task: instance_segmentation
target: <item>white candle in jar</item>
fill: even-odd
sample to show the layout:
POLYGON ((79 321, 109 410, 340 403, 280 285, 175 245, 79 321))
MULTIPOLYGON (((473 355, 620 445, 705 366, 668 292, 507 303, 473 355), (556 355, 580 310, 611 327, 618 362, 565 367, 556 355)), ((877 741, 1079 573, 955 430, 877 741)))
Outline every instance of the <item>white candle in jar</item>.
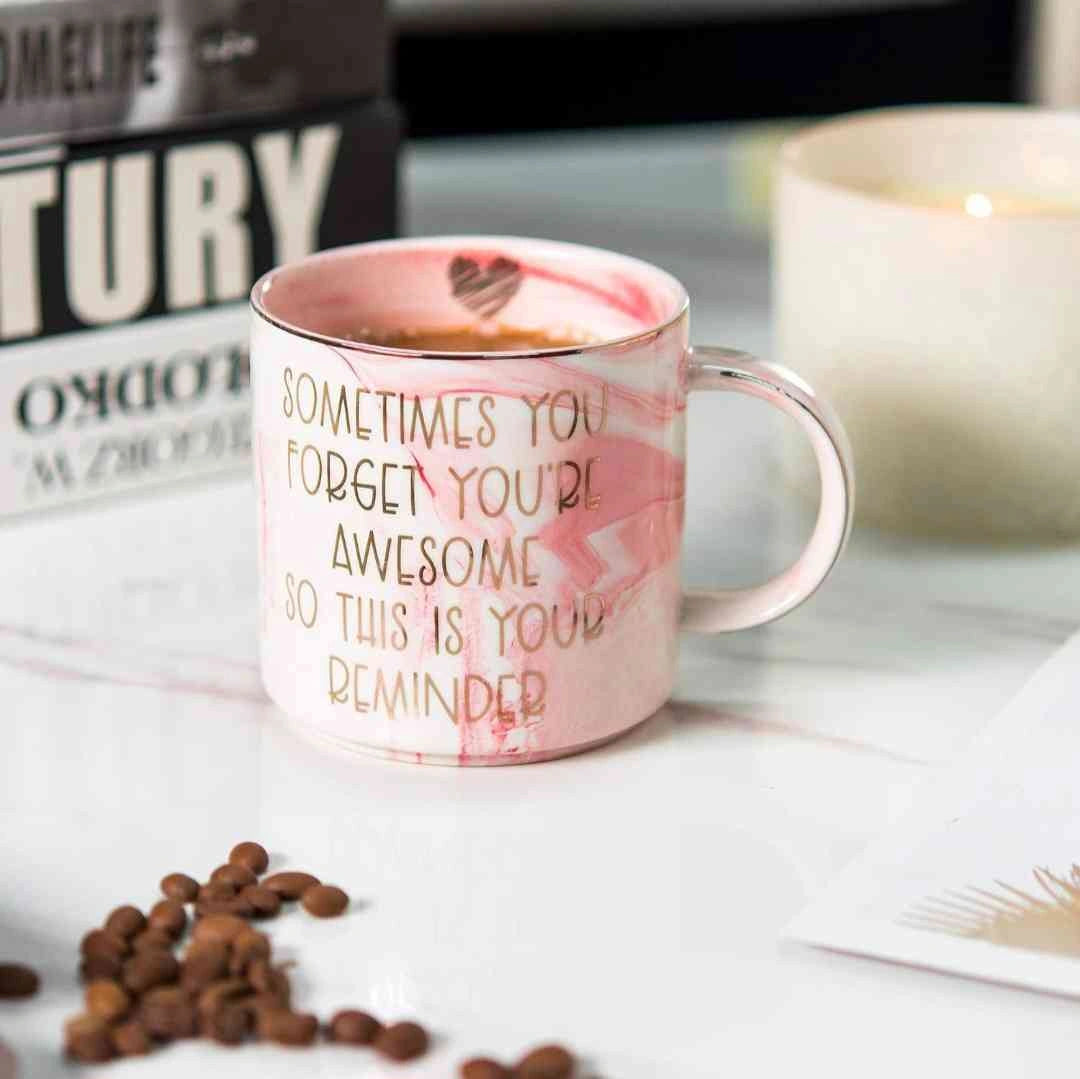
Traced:
MULTIPOLYGON (((851 436, 860 480, 858 513, 861 520, 900 530, 977 537, 1061 538, 1080 535, 1080 271, 1080 116, 1020 107, 895 108, 816 125, 789 141, 782 153, 775 214, 774 289, 778 354, 833 401, 851 436)), ((803 473, 806 462, 790 454, 792 472, 803 473)))

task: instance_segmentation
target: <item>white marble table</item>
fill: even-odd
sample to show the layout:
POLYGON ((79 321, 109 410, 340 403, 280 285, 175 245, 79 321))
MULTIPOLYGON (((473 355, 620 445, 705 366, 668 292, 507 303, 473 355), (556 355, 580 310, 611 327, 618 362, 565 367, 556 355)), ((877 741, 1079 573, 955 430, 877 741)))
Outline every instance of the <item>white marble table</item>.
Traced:
MULTIPOLYGON (((456 1062, 477 1049, 509 1055, 538 1039, 561 1038, 589 1058, 589 1075, 611 1079, 705 1079, 793 1074, 852 1076, 1052 1074, 1080 1048, 1080 1023, 1074 1003, 777 943, 780 929, 821 885, 913 799, 918 781, 955 755, 1074 627, 1080 607, 1080 551, 1065 549, 1015 552, 942 547, 858 533, 835 576, 814 600, 777 625, 731 637, 686 639, 677 698, 627 739, 580 758, 523 768, 457 771, 330 756, 287 732, 261 693, 255 663, 253 490, 244 478, 19 523, 0 532, 0 958, 26 960, 45 972, 45 991, 34 1003, 0 1006, 0 1036, 20 1052, 23 1076, 45 1079, 70 1073, 58 1056, 58 1025, 78 1004, 73 955, 80 934, 120 900, 152 901, 156 879, 173 868, 205 874, 238 838, 260 838, 280 863, 312 868, 361 900, 346 918, 326 924, 292 913, 272 927, 280 952, 299 957, 299 1002, 323 1014, 345 1003, 427 1022, 439 1036, 435 1051, 413 1067, 386 1066, 365 1052, 217 1048, 190 1042, 118 1068, 117 1075, 451 1077, 456 1062)), ((740 161, 723 133, 689 132, 429 147, 411 153, 406 173, 414 231, 515 231, 617 246, 662 262, 684 279, 697 302, 696 338, 767 349, 767 252, 761 230, 726 211, 720 181, 740 161)), ((749 581, 782 564, 800 544, 808 519, 776 481, 778 419, 746 399, 694 402, 686 573, 693 583, 749 581)))

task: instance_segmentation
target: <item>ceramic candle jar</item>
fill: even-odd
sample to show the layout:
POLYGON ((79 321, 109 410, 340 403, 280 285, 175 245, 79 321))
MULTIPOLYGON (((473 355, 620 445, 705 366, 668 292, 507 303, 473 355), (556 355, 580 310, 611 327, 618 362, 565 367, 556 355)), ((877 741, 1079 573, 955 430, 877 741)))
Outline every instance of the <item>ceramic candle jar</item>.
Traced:
MULTIPOLYGON (((1060 538, 1080 535, 1080 426, 1080 116, 1020 107, 896 108, 818 124, 790 140, 782 151, 775 213, 774 292, 779 359, 805 374, 834 403, 850 435, 860 472, 860 519, 894 529, 972 537, 1060 538)), ((795 450, 789 456, 792 474, 801 481, 808 462, 795 450)))

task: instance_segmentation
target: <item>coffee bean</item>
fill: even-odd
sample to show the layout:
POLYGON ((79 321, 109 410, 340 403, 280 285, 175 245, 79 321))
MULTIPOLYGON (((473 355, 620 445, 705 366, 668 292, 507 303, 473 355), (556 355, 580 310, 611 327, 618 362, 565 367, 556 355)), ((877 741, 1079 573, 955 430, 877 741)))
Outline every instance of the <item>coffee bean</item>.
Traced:
POLYGON ((327 1034, 332 1041, 350 1045, 369 1045, 382 1028, 382 1024, 369 1014, 358 1010, 342 1010, 335 1014, 329 1024, 327 1034))
POLYGON ((267 1037, 266 1024, 270 1015, 284 1011, 290 1011, 290 1007, 275 996, 262 993, 257 993, 244 999, 241 1003, 251 1017, 255 1034, 261 1039, 267 1037))
POLYGON ((270 1038, 269 1030, 272 1023, 272 1017, 280 1013, 289 1011, 288 1006, 283 1005, 277 998, 260 993, 246 999, 242 1002, 252 1019, 254 1034, 262 1041, 270 1038))
POLYGON ((423 1027, 413 1022, 400 1022, 384 1028, 376 1035, 373 1044, 376 1050, 385 1056, 398 1061, 410 1060, 423 1054, 428 1047, 429 1038, 423 1027))
POLYGON ((184 988, 197 992, 227 975, 229 964, 229 946, 219 942, 211 941, 189 947, 181 965, 180 983, 184 988))
POLYGON ((116 934, 102 929, 94 929, 87 933, 82 939, 80 947, 82 954, 88 958, 101 955, 117 959, 122 959, 131 953, 131 944, 127 939, 116 934))
POLYGON ((73 1058, 82 1062, 103 1062, 112 1058, 114 1051, 107 1023, 98 1016, 82 1015, 68 1021, 64 1028, 66 1052, 73 1058))
POLYGON ((0 963, 0 999, 19 999, 32 996, 38 991, 40 984, 40 978, 34 970, 22 964, 10 963, 0 963))
POLYGON ((250 964, 246 973, 246 978, 256 992, 263 993, 270 993, 271 979, 275 968, 267 959, 256 959, 250 964))
POLYGON ((237 864, 227 863, 216 868, 211 874, 210 883, 225 883, 233 886, 237 891, 257 882, 256 874, 244 866, 237 864))
POLYGON ((127 940, 146 927, 146 919, 143 913, 133 906, 127 905, 116 908, 110 913, 104 924, 104 930, 127 940))
POLYGON ((177 872, 169 874, 162 879, 159 886, 161 891, 166 898, 176 900, 183 903, 193 902, 198 895, 199 885, 195 879, 185 874, 177 872))
POLYGON ((244 919, 232 913, 213 913, 207 915, 196 922, 193 931, 193 941, 216 941, 229 944, 240 934, 249 928, 244 919))
POLYGON ((100 980, 89 983, 84 992, 84 1001, 88 1013, 95 1015, 109 1022, 113 1022, 127 1014, 131 1006, 131 998, 117 982, 110 980, 100 980))
POLYGON ((271 965, 266 959, 256 959, 249 964, 247 971, 247 979, 253 989, 258 993, 276 999, 281 1006, 288 1007, 291 1002, 291 984, 284 968, 271 965))
POLYGON ((349 903, 349 896, 341 889, 332 885, 318 884, 310 887, 303 892, 301 899, 302 906, 310 913, 316 917, 325 918, 338 916, 345 911, 349 903))
POLYGON ((250 1012, 243 1007, 236 1005, 226 1005, 204 1016, 202 1032, 220 1044, 230 1046, 239 1044, 247 1038, 252 1028, 252 1020, 250 1012))
POLYGON ((198 900, 195 905, 195 911, 198 918, 203 918, 213 915, 229 915, 244 919, 253 917, 254 912, 248 901, 239 895, 229 899, 221 900, 198 900))
POLYGON ((101 979, 120 980, 124 960, 104 955, 93 955, 85 958, 80 965, 79 971, 80 977, 85 983, 101 979))
POLYGON ((460 1066, 459 1073, 461 1079, 511 1079, 513 1073, 501 1064, 489 1058, 474 1058, 465 1062, 460 1066))
POLYGON ((557 1045, 547 1045, 532 1050, 519 1061, 514 1072, 516 1079, 569 1079, 574 1069, 574 1057, 564 1048, 557 1045))
POLYGON ((175 982, 179 975, 179 963, 170 952, 158 950, 150 950, 142 952, 127 960, 123 965, 122 980, 125 988, 131 993, 141 994, 155 987, 175 982))
POLYGON ((252 986, 243 978, 228 978, 223 980, 215 982, 202 990, 198 997, 197 1004, 198 1012, 205 1017, 230 1004, 235 1004, 252 993, 252 986))
POLYGON ((156 950, 171 951, 175 942, 173 936, 162 928, 149 926, 134 937, 131 943, 136 954, 147 951, 156 950))
POLYGON ((230 962, 230 972, 234 975, 243 975, 254 960, 265 960, 269 959, 271 952, 270 940, 266 935, 253 929, 247 928, 235 938, 232 944, 232 952, 230 962))
POLYGON ((318 879, 310 874, 296 871, 287 871, 274 874, 266 878, 261 882, 262 886, 278 894, 282 899, 291 900, 296 900, 310 887, 320 884, 318 879))
POLYGON ((153 1044, 149 1035, 139 1020, 131 1019, 113 1028, 110 1033, 113 1047, 117 1055, 122 1057, 144 1055, 152 1050, 153 1044))
POLYGON ((233 864, 243 866, 255 874, 260 875, 265 872, 269 864, 269 857, 267 852, 260 844, 250 841, 245 841, 236 845, 229 854, 229 862, 233 864))
MULTIPOLYGON (((185 960, 194 958, 208 952, 224 954, 227 960, 229 949, 229 943, 213 937, 201 939, 193 936, 188 945, 183 955, 185 960)), ((248 923, 244 922, 245 929, 248 923)))
POLYGON ((185 992, 177 987, 167 986, 152 989, 140 1000, 140 1017, 148 1032, 155 1038, 161 1040, 173 1040, 195 1036, 197 1029, 197 1018, 196 1009, 185 992))
POLYGON ((222 880, 208 882, 200 887, 197 898, 198 903, 209 902, 218 902, 234 900, 238 891, 236 885, 222 880))
POLYGON ((152 907, 147 920, 150 928, 163 930, 175 937, 179 937, 187 926, 187 914, 183 903, 177 900, 167 899, 158 902, 152 907))
POLYGON ((315 1016, 311 1014, 293 1012, 283 1009, 265 1011, 260 1018, 260 1036, 276 1043, 289 1046, 307 1046, 313 1044, 318 1031, 318 1022, 315 1016))
POLYGON ((268 918, 276 916, 279 912, 282 904, 281 897, 275 892, 256 883, 247 887, 241 892, 239 898, 247 903, 251 907, 254 918, 268 918))

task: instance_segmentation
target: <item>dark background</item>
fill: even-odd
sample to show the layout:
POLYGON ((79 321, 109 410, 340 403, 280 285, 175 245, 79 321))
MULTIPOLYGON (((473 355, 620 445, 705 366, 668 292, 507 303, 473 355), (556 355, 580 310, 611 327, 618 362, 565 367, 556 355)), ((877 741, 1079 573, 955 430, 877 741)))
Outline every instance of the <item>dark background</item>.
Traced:
POLYGON ((1024 81, 1023 47, 1029 14, 1025 0, 964 0, 926 5, 898 3, 837 11, 826 3, 785 12, 772 5, 759 14, 750 6, 688 18, 666 15, 662 0, 646 16, 517 19, 488 15, 448 22, 402 19, 396 49, 394 82, 414 136, 808 116, 900 103, 1021 100, 1024 81))

